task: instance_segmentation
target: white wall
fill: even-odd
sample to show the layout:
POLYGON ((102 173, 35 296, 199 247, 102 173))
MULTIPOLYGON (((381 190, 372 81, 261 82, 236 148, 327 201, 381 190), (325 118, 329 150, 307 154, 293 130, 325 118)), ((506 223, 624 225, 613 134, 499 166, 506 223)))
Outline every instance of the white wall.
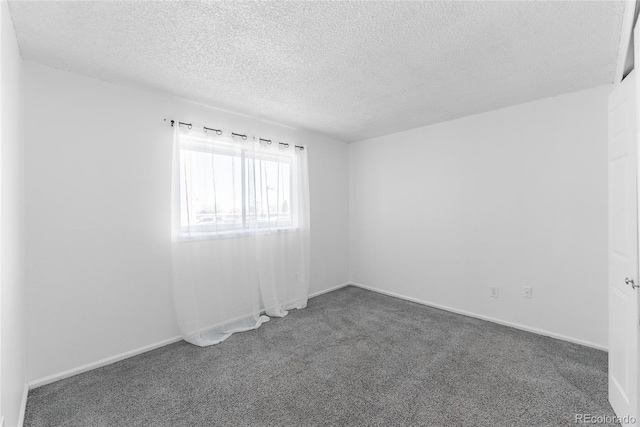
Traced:
POLYGON ((23 65, 6 1, 0 1, 0 198, 0 378, 0 415, 5 416, 5 426, 17 426, 25 382, 25 356, 24 297, 25 293, 24 278, 24 243, 23 156, 22 111, 23 65))
POLYGON ((550 333, 602 348, 607 346, 607 100, 610 86, 591 89, 350 144, 350 244, 352 281, 383 291, 550 333), (533 286, 533 299, 522 299, 522 286, 533 286), (489 298, 489 286, 500 286, 499 299, 489 298))
POLYGON ((309 153, 312 228, 311 259, 311 293, 348 282, 348 145, 319 135, 237 116, 184 101, 105 82, 26 62, 25 82, 26 243, 28 296, 28 379, 33 380, 170 338, 178 335, 171 292, 170 255, 170 183, 172 128, 162 122, 163 118, 188 121, 308 145, 309 153))
POLYGON ((25 67, 25 130, 27 307, 27 379, 34 380, 177 336, 170 282, 169 231, 171 131, 161 118, 189 120, 277 139, 304 143, 309 147, 313 220, 311 288, 312 293, 347 282, 350 268, 352 281, 378 290, 546 332, 598 347, 607 347, 607 225, 606 100, 610 88, 605 86, 347 145, 322 136, 259 121, 172 98, 117 85, 26 62, 25 67), (533 299, 521 298, 522 285, 533 286, 533 299), (500 286, 500 299, 489 298, 488 286, 500 286))

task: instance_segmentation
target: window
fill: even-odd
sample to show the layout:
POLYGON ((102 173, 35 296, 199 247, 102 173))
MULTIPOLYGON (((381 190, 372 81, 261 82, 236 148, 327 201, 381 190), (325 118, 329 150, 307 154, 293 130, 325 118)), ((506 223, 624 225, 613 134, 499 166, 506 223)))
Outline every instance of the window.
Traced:
POLYGON ((295 158, 293 149, 280 149, 276 146, 266 149, 256 143, 246 141, 242 144, 183 135, 180 140, 180 205, 181 237, 188 238, 242 233, 249 230, 266 232, 284 229, 291 229, 297 227, 296 212, 296 200, 294 193, 295 158))

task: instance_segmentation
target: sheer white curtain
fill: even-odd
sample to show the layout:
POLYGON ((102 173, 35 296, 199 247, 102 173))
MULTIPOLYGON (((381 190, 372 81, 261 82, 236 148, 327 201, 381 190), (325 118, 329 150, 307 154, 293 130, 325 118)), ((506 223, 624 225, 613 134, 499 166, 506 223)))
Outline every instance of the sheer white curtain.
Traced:
POLYGON ((174 135, 172 195, 172 245, 174 297, 179 325, 185 340, 196 345, 205 346, 221 342, 233 333, 257 328, 270 318, 260 315, 263 308, 268 315, 284 317, 289 309, 305 307, 308 298, 309 232, 309 200, 306 150, 290 145, 261 141, 257 138, 224 137, 201 127, 190 129, 176 124, 174 135))
POLYGON ((305 308, 307 303, 309 283, 308 269, 309 261, 309 204, 307 158, 307 152, 292 145, 272 144, 252 144, 253 149, 249 153, 249 218, 253 221, 251 228, 255 230, 259 281, 262 299, 267 315, 282 317, 291 309, 305 308))

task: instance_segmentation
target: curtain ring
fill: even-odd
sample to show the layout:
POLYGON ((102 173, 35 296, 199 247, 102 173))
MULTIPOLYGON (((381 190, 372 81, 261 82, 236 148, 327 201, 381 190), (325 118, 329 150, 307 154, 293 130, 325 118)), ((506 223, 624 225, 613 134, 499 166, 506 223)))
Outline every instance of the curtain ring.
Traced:
POLYGON ((215 134, 221 135, 222 133, 222 131, 218 129, 210 128, 209 128, 205 126, 204 125, 203 130, 206 134, 208 131, 209 130, 215 131, 217 133, 215 134))

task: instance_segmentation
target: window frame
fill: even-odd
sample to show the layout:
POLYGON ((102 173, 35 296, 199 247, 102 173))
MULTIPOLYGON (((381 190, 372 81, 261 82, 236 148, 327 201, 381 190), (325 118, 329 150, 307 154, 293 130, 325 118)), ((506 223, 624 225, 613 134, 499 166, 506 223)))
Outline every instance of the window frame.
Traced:
POLYGON ((288 232, 295 232, 299 230, 297 185, 294 177, 298 175, 295 155, 279 153, 277 147, 273 153, 262 151, 252 156, 248 156, 250 149, 245 145, 254 142, 239 143, 199 137, 195 135, 180 135, 178 143, 179 187, 178 193, 180 210, 180 229, 178 241, 203 240, 237 237, 244 237, 254 234, 270 234, 288 232), (240 228, 230 228, 226 230, 220 230, 219 226, 206 224, 195 224, 183 226, 182 221, 184 198, 183 151, 199 152, 212 155, 224 155, 240 159, 241 191, 241 203, 242 211, 240 228), (290 223, 286 225, 280 225, 250 228, 247 221, 248 213, 248 163, 254 159, 258 161, 270 161, 289 165, 289 177, 290 223))

